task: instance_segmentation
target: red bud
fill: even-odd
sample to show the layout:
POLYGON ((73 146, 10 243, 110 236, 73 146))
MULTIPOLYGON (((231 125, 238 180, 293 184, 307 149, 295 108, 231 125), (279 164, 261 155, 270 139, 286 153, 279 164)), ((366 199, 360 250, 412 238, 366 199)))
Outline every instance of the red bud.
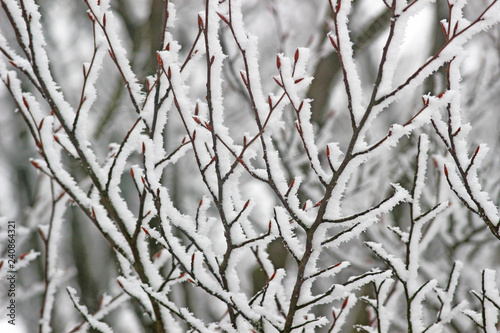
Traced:
POLYGON ((142 229, 147 235, 151 237, 150 233, 143 227, 142 228, 142 229))
POLYGON ((273 76, 274 81, 282 88, 283 88, 283 84, 278 81, 278 79, 277 79, 274 77, 273 76))
POLYGON ((159 53, 157 51, 157 61, 160 67, 163 67, 163 61, 159 53))
POLYGON ((204 26, 203 28, 203 20, 201 16, 199 14, 198 17, 198 26, 200 30, 203 30, 204 26))
POLYGON ((344 309, 346 307, 349 297, 347 297, 344 301, 342 305, 342 309, 344 309))
POLYGON ((297 49, 294 56, 294 61, 297 62, 299 58, 299 49, 297 49))
POLYGON ((26 252, 22 254, 21 254, 18 259, 19 260, 21 260, 25 258, 30 252, 26 252))
POLYGON ((39 163, 33 160, 31 161, 30 161, 33 166, 38 169, 40 169, 40 167, 39 163))
POLYGON ((440 22, 440 23, 443 33, 446 37, 446 39, 448 39, 447 32, 447 30, 443 22, 440 22))
POLYGON ((29 109, 29 105, 26 98, 23 96, 22 100, 23 98, 23 103, 27 109, 29 109))
POLYGON ((297 129, 300 135, 301 134, 302 136, 302 131, 298 123, 296 122, 295 124, 297 129))
POLYGON ((243 81, 246 86, 248 86, 248 84, 243 72, 244 71, 240 71, 240 74, 243 81))
POLYGON ((276 59, 276 64, 278 69, 282 68, 281 67, 281 62, 279 54, 276 59))
POLYGON ((228 25, 230 25, 229 21, 228 20, 225 16, 220 13, 217 13, 220 18, 228 25))

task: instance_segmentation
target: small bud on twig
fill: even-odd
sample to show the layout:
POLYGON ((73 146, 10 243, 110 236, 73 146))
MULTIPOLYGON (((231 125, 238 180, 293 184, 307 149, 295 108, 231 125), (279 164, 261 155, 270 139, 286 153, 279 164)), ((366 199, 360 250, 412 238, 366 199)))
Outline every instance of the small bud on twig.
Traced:
POLYGON ((295 123, 296 127, 300 135, 302 135, 302 130, 300 126, 296 121, 295 123))
POLYGON ((163 61, 158 51, 157 53, 157 61, 159 65, 160 68, 163 68, 163 61))
POLYGON ((218 12, 217 13, 218 15, 221 19, 222 20, 228 25, 230 25, 230 23, 228 19, 222 14, 218 12))
POLYGON ((274 80, 278 85, 279 86, 282 88, 283 88, 283 84, 279 82, 277 78, 273 77, 274 80))
POLYGON ((248 84, 244 74, 243 71, 240 71, 240 74, 243 81, 246 87, 247 85, 248 87, 248 84))
POLYGON ((19 260, 21 260, 25 258, 30 252, 26 252, 22 254, 21 254, 18 259, 19 260))
POLYGON ((23 96, 22 101, 23 99, 23 103, 28 110, 29 110, 29 105, 26 98, 23 96))
POLYGON ((456 35, 458 28, 458 26, 459 22, 457 21, 454 28, 453 33, 453 35, 456 35))
POLYGON ((300 112, 304 104, 304 101, 301 101, 300 106, 299 104, 298 112, 300 112))
POLYGON ((295 178, 293 179, 292 180, 288 189, 285 195, 285 197, 289 195, 290 192, 293 187, 295 182, 295 178))
POLYGON ((331 43, 335 50, 336 49, 337 51, 338 47, 337 44, 334 40, 333 36, 330 33, 328 36, 331 43))
POLYGON ((201 16, 202 15, 198 15, 198 28, 201 30, 205 29, 204 28, 203 20, 201 16))
POLYGON ((446 39, 448 39, 448 35, 446 26, 445 26, 444 22, 440 22, 441 28, 443 32, 444 36, 445 34, 446 39))
POLYGON ((342 308, 342 311, 347 305, 347 304, 349 297, 347 297, 344 301, 341 308, 342 308))

